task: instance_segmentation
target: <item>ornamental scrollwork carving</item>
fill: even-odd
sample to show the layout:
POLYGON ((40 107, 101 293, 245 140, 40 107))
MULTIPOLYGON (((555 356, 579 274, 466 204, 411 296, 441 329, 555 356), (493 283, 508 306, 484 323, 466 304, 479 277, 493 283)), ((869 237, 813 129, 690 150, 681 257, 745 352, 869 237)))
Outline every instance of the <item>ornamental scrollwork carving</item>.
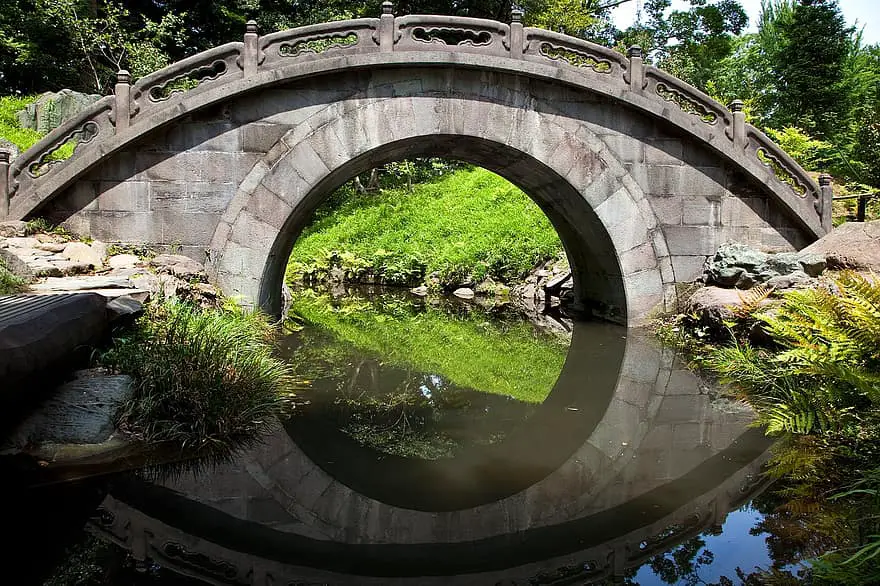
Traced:
POLYGON ((808 191, 807 187, 788 167, 783 160, 763 147, 759 147, 756 151, 756 156, 765 166, 769 168, 780 181, 786 184, 800 197, 805 197, 808 191))
POLYGON ((68 134, 39 156, 36 161, 28 165, 27 172, 30 177, 36 179, 48 173, 52 167, 69 158, 81 144, 86 144, 92 141, 99 133, 99 128, 97 123, 93 121, 88 121, 68 134))
POLYGON ((192 89, 198 86, 203 82, 215 80, 227 72, 227 65, 225 61, 217 60, 209 65, 198 67, 184 74, 175 77, 162 84, 151 87, 148 92, 149 99, 154 102, 160 102, 168 100, 175 94, 184 92, 192 89))
POLYGON ((575 67, 592 69, 596 73, 610 74, 612 70, 612 65, 610 61, 584 51, 579 51, 574 49, 562 47, 544 41, 540 46, 539 50, 542 55, 550 59, 558 61, 564 61, 575 67))
POLYGON ((664 83, 658 83, 656 87, 656 93, 665 100, 674 103, 683 111, 696 116, 702 121, 707 124, 712 125, 716 124, 719 118, 717 113, 709 109, 697 100, 676 89, 671 88, 664 83))
POLYGON ((358 35, 353 32, 343 32, 303 38, 293 43, 283 43, 279 46, 278 51, 279 55, 285 57, 295 57, 306 53, 319 54, 337 48, 342 48, 354 46, 358 43, 358 35))

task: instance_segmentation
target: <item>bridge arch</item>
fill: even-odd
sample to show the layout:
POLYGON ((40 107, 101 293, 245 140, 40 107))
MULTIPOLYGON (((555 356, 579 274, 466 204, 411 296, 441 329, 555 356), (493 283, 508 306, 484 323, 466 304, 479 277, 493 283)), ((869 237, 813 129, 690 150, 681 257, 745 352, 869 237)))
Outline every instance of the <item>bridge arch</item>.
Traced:
POLYGON ((386 11, 380 18, 330 23, 259 36, 250 24, 243 43, 229 43, 182 61, 131 84, 123 74, 114 93, 53 132, 0 174, 0 218, 21 219, 42 215, 103 240, 174 244, 210 266, 227 293, 244 295, 270 309, 276 308, 279 270, 304 217, 330 189, 366 164, 413 154, 451 154, 487 166, 524 187, 555 223, 576 263, 578 299, 608 317, 636 325, 654 308, 675 303, 675 283, 693 280, 706 256, 727 238, 775 249, 800 248, 830 229, 830 188, 821 188, 765 135, 744 122, 742 111, 730 111, 697 90, 643 62, 637 50, 625 56, 604 47, 538 29, 477 19, 425 16, 395 17, 386 11), (73 158, 55 162, 50 154, 69 138, 79 143, 73 158))

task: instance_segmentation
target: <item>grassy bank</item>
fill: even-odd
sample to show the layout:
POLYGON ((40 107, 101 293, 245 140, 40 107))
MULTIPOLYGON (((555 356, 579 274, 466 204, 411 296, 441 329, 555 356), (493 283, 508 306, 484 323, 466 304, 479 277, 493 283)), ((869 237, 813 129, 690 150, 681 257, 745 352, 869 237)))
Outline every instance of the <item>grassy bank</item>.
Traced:
POLYGON ((27 283, 25 280, 9 271, 2 259, 0 259, 0 295, 8 295, 23 292, 27 287, 27 283))
POLYGON ((327 331, 359 348, 380 355, 388 364, 439 374, 457 385, 485 392, 509 396, 524 402, 537 403, 544 400, 555 383, 565 361, 567 342, 551 335, 541 335, 529 324, 521 321, 499 324, 486 319, 486 315, 476 308, 467 313, 452 317, 442 310, 428 305, 419 311, 409 303, 385 297, 373 302, 364 299, 350 298, 335 301, 328 296, 305 291, 295 296, 291 311, 305 321, 327 331))
POLYGON ((707 344, 681 320, 679 327, 684 334, 682 346, 698 366, 717 376, 754 407, 768 433, 779 438, 769 472, 782 480, 778 492, 783 498, 773 518, 790 540, 787 550, 800 552, 811 564, 812 584, 880 584, 880 462, 880 282, 846 272, 822 287, 786 293, 778 303, 741 312, 728 325, 730 337, 726 343, 707 344), (760 328, 765 335, 755 337, 755 329, 760 328))
POLYGON ((489 276, 496 280, 510 282, 522 277, 539 262, 555 257, 563 250, 558 236, 542 211, 520 189, 498 176, 479 167, 449 173, 434 181, 414 184, 411 191, 407 187, 363 194, 349 192, 332 214, 322 209, 316 214, 318 220, 305 230, 293 249, 288 266, 288 278, 299 281, 304 275, 320 279, 333 267, 342 268, 350 280, 370 280, 393 284, 416 284, 435 272, 442 283, 453 285, 471 280, 479 281, 489 276))
POLYGON ((153 302, 133 331, 115 339, 112 348, 102 355, 102 362, 116 371, 131 375, 135 382, 133 397, 121 406, 117 425, 150 444, 172 443, 187 453, 199 458, 222 459, 239 449, 250 445, 271 428, 275 417, 284 413, 295 385, 290 366, 273 355, 273 328, 262 314, 222 309, 202 309, 177 301, 153 302))

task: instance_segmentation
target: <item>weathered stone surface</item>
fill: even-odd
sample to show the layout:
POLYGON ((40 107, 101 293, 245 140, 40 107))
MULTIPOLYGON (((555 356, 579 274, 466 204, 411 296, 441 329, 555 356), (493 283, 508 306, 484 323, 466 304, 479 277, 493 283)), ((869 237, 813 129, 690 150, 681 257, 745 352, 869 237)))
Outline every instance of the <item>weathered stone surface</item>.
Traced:
POLYGON ((801 251, 802 253, 813 254, 825 258, 829 269, 845 269, 868 270, 880 272, 880 219, 871 222, 857 223, 845 223, 836 227, 827 235, 823 237, 801 251))
POLYGON ((106 264, 112 269, 135 268, 140 262, 140 260, 137 256, 129 254, 120 254, 109 257, 106 264))
POLYGON ((104 334, 107 328, 106 303, 103 297, 93 294, 76 294, 72 295, 41 296, 27 295, 0 298, 0 400, 15 398, 5 395, 22 390, 21 384, 31 376, 46 374, 46 369, 70 355, 75 349, 96 343, 104 334))
MULTIPOLYGON (((699 289, 688 299, 685 305, 685 314, 696 316, 699 324, 707 328, 714 333, 721 333, 725 328, 724 322, 732 320, 735 316, 735 311, 744 306, 749 299, 750 292, 741 290, 711 286, 707 286, 699 289)), ((759 301, 759 307, 774 303, 773 299, 767 298, 759 301)))
POLYGON ((40 241, 36 246, 38 250, 46 251, 54 253, 60 253, 64 251, 67 245, 66 243, 58 242, 46 242, 40 241))
POLYGON ((47 92, 40 96, 36 101, 17 113, 18 122, 21 127, 35 130, 43 134, 47 133, 87 108, 102 96, 95 94, 86 94, 69 89, 63 89, 56 93, 47 92))
POLYGON ((43 282, 34 284, 31 288, 35 291, 43 292, 56 291, 71 291, 91 289, 107 289, 118 288, 123 289, 133 287, 129 279, 120 277, 96 276, 85 275, 74 278, 48 278, 43 282))
POLYGON ((103 258, 100 253, 89 245, 83 242, 71 242, 65 246, 63 253, 64 257, 72 261, 87 264, 97 269, 103 267, 103 258))
POLYGON ((824 259, 819 255, 807 253, 783 253, 769 254, 755 250, 748 246, 740 243, 725 243, 718 250, 715 255, 707 260, 703 268, 703 280, 706 284, 743 289, 748 289, 755 285, 776 279, 775 283, 780 284, 798 281, 801 275, 817 278, 825 269, 824 259), (776 278, 788 275, 794 276, 787 281, 776 278))
POLYGON ((422 297, 426 296, 428 293, 428 287, 423 285, 416 287, 410 289, 410 292, 415 295, 422 297))
POLYGON ((163 254, 157 256, 150 260, 150 265, 156 268, 158 273, 167 273, 184 280, 200 279, 204 278, 204 267, 199 263, 186 256, 169 254, 163 254))
POLYGON ((115 432, 114 415, 120 404, 131 396, 133 380, 128 375, 106 375, 78 378, 61 386, 25 420, 18 426, 8 442, 14 447, 26 449, 48 444, 97 444, 105 441, 115 432))
POLYGON ((144 307, 142 303, 129 295, 126 295, 109 300, 107 304, 107 308, 108 314, 111 324, 129 324, 144 313, 144 307))
POLYGON ((19 220, 20 221, 8 221, 0 222, 0 237, 8 238, 9 237, 22 237, 26 236, 27 223, 19 220))
POLYGON ((469 288, 461 287, 452 292, 454 296, 464 299, 474 299, 475 294, 473 290, 469 288))

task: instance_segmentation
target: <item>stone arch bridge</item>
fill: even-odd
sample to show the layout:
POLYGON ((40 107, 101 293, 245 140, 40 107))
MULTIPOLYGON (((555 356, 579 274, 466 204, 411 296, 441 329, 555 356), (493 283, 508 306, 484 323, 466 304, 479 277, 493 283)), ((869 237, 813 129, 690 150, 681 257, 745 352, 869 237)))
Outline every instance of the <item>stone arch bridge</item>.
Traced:
POLYGON ((818 186, 789 156, 745 120, 740 103, 728 109, 687 84, 645 63, 636 46, 625 55, 586 41, 523 25, 516 12, 511 23, 443 16, 394 16, 387 1, 380 17, 319 24, 260 36, 251 22, 243 38, 186 59, 134 82, 121 71, 114 92, 51 133, 9 165, 7 154, 0 158, 0 220, 41 216, 101 240, 179 246, 184 253, 204 261, 221 289, 277 313, 285 263, 296 237, 322 199, 355 174, 396 159, 427 155, 461 159, 486 167, 519 185, 539 204, 559 232, 572 265, 577 301, 588 311, 632 326, 643 322, 653 309, 674 306, 676 283, 695 279, 706 256, 728 238, 771 249, 798 249, 830 230, 830 186, 818 186), (71 140, 77 145, 74 155, 62 161, 52 154, 71 140))

